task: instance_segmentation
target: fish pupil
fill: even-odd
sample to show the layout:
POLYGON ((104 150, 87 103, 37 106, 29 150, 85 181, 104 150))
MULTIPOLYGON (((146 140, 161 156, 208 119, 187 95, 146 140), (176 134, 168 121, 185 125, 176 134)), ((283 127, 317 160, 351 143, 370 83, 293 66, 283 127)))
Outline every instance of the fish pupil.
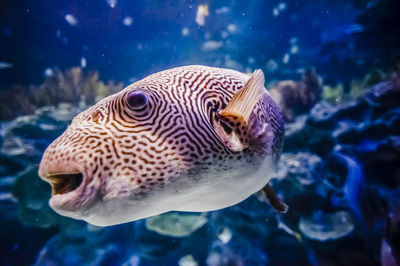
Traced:
POLYGON ((148 102, 146 94, 142 92, 138 91, 133 91, 128 94, 127 101, 129 107, 133 109, 136 109, 144 107, 147 103, 148 102))

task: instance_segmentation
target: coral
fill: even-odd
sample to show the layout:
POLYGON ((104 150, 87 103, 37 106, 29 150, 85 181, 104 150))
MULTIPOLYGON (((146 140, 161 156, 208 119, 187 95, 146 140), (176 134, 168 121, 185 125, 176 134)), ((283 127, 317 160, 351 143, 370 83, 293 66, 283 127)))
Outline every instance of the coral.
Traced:
POLYGON ((172 212, 164 214, 147 218, 146 221, 146 228, 149 230, 154 231, 160 234, 169 236, 178 237, 183 237, 191 235, 195 231, 203 226, 207 222, 207 218, 203 215, 185 214, 172 212))
POLYGON ((342 83, 340 83, 335 86, 325 85, 324 84, 322 91, 322 98, 332 103, 338 103, 342 102, 345 94, 344 89, 344 87, 342 83))
POLYGON ((71 103, 76 104, 80 103, 85 106, 90 105, 103 98, 119 91, 123 88, 123 84, 110 81, 106 84, 99 80, 98 73, 94 72, 85 73, 80 67, 75 67, 65 71, 56 70, 54 75, 47 77, 42 85, 26 87, 18 86, 13 86, 7 90, 0 92, 0 120, 9 120, 21 115, 33 114, 39 107, 46 106, 57 106, 61 103, 71 103))
POLYGON ((48 228, 59 223, 68 222, 69 218, 62 217, 57 214, 49 207, 48 202, 51 192, 47 184, 37 177, 38 167, 33 167, 28 169, 19 175, 14 185, 12 193, 18 200, 18 211, 20 220, 26 225, 44 228, 48 228))
MULTIPOLYGON (((117 226, 102 228, 89 225, 83 222, 62 217, 52 211, 47 203, 51 188, 37 177, 37 164, 45 147, 62 132, 73 117, 86 106, 61 102, 55 107, 43 107, 35 110, 31 115, 21 116, 9 122, 1 122, 0 134, 2 141, 0 149, 0 208, 3 214, 0 218, 12 232, 24 232, 11 236, 28 248, 15 248, 16 255, 31 249, 31 255, 20 264, 33 264, 36 256, 36 264, 100 264, 153 265, 163 261, 166 265, 189 264, 218 264, 229 263, 243 265, 288 264, 314 265, 327 264, 375 265, 379 263, 382 255, 384 259, 398 256, 398 220, 395 206, 400 195, 400 174, 398 164, 400 156, 400 122, 399 76, 396 71, 385 80, 373 85, 358 98, 333 104, 325 100, 317 101, 308 112, 298 116, 294 113, 294 120, 286 125, 285 146, 275 177, 270 183, 276 192, 290 207, 286 214, 278 214, 265 203, 265 196, 260 194, 232 207, 203 214, 171 213, 117 226)), ((71 71, 67 87, 72 88, 81 74, 71 71)), ((72 99, 78 96, 66 91, 62 97, 72 99)), ((14 241, 7 245, 7 252, 14 248, 14 241)))
POLYGON ((344 88, 347 87, 342 83, 338 83, 334 86, 328 85, 324 85, 322 89, 322 98, 327 101, 333 104, 338 104, 342 103, 362 97, 368 90, 370 88, 379 83, 390 79, 390 75, 379 69, 373 69, 362 78, 360 79, 355 79, 351 80, 349 85, 349 89, 344 88))
POLYGON ((303 72, 302 79, 301 81, 294 81, 290 80, 277 82, 277 83, 273 85, 270 91, 272 96, 282 111, 284 117, 286 121, 293 121, 295 116, 304 113, 308 112, 315 103, 319 101, 322 87, 322 79, 317 74, 314 69, 308 69, 303 72))
POLYGON ((310 217, 300 217, 299 227, 300 231, 306 236, 311 239, 319 241, 324 241, 333 240, 344 237, 353 231, 354 225, 348 213, 343 211, 339 211, 331 214, 325 214, 321 211, 317 211, 310 217))

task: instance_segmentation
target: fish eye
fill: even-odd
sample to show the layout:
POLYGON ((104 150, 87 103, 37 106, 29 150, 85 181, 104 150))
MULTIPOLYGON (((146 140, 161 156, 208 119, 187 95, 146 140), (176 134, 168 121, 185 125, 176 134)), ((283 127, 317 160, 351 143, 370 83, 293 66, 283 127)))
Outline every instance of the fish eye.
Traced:
POLYGON ((127 102, 128 106, 132 109, 138 109, 142 108, 146 106, 148 102, 147 96, 144 92, 140 91, 131 91, 133 92, 129 92, 127 96, 127 102))

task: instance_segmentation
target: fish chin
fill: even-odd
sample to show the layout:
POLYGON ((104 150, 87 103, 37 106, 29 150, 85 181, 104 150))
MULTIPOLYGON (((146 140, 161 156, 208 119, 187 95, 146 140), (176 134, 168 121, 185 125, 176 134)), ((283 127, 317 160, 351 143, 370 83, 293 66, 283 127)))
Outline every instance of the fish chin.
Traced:
POLYGON ((42 159, 39 169, 39 175, 42 180, 49 183, 52 188, 52 195, 49 201, 50 207, 56 212, 61 215, 79 219, 85 216, 87 212, 93 205, 96 200, 98 190, 95 181, 93 177, 89 176, 89 171, 77 163, 75 162, 55 162, 47 158, 47 153, 45 153, 44 159, 42 159))
POLYGON ((51 197, 49 201, 50 207, 56 212, 61 215, 77 219, 84 219, 89 213, 95 202, 96 197, 96 193, 94 189, 87 188, 83 183, 77 189, 67 193, 63 194, 56 194, 51 197))

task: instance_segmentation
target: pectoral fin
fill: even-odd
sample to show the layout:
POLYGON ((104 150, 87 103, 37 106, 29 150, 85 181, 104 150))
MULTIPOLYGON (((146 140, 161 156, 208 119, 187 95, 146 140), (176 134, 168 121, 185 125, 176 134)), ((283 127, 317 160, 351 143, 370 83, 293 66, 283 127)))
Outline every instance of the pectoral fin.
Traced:
POLYGON ((216 130, 217 132, 231 150, 238 151, 248 147, 252 144, 253 133, 252 129, 260 126, 252 123, 253 112, 257 104, 266 93, 266 90, 264 86, 265 81, 263 72, 260 70, 255 70, 254 72, 243 88, 236 92, 225 108, 218 113, 222 126, 217 125, 216 130))
POLYGON ((269 202, 274 209, 279 212, 285 213, 287 212, 289 208, 288 205, 283 202, 276 194, 269 184, 267 184, 263 189, 264 192, 269 202))
POLYGON ((219 114, 224 117, 240 118, 241 121, 247 124, 249 122, 250 116, 255 106, 261 98, 266 92, 264 85, 265 81, 263 72, 259 69, 254 71, 254 72, 243 88, 236 92, 232 98, 227 105, 219 114))

